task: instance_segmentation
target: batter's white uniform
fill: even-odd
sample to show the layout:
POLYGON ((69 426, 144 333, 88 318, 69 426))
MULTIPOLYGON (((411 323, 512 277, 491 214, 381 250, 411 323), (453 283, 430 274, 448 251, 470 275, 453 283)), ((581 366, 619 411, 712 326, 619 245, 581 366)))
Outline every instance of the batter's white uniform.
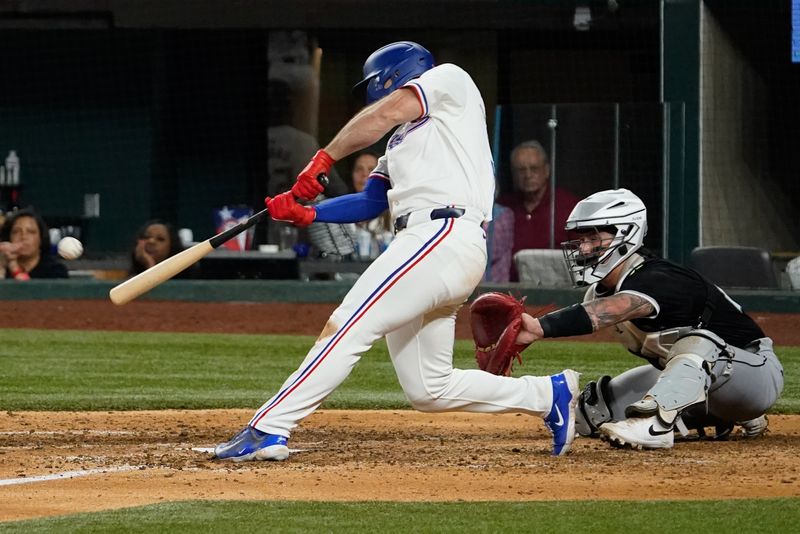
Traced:
POLYGON ((469 75, 456 65, 445 64, 429 70, 406 84, 417 95, 423 110, 419 119, 399 126, 389 140, 386 153, 372 174, 390 180, 389 203, 393 219, 410 213, 407 228, 399 232, 386 251, 377 258, 359 278, 330 319, 324 335, 314 345, 299 368, 284 383, 279 392, 259 409, 249 423, 260 431, 287 437, 300 420, 311 414, 348 375, 364 353, 384 335, 401 386, 413 407, 422 411, 521 412, 544 416, 551 410, 553 393, 550 377, 500 377, 478 370, 454 370, 452 362, 456 313, 483 277, 487 256, 482 222, 490 219, 494 195, 494 178, 482 97, 469 75), (431 220, 431 210, 451 206, 466 209, 462 217, 431 220))

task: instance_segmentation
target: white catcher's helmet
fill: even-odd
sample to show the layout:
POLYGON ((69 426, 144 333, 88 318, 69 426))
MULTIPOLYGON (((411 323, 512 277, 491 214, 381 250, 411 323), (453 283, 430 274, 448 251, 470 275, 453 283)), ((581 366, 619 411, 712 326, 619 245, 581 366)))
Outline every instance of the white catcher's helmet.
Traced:
POLYGON ((578 203, 568 217, 565 229, 571 234, 604 230, 614 234, 614 238, 607 247, 598 247, 589 255, 580 254, 580 239, 563 242, 562 247, 567 267, 573 282, 577 286, 589 285, 601 280, 642 246, 643 240, 647 232, 647 219, 646 208, 641 199, 627 189, 598 191, 578 203))

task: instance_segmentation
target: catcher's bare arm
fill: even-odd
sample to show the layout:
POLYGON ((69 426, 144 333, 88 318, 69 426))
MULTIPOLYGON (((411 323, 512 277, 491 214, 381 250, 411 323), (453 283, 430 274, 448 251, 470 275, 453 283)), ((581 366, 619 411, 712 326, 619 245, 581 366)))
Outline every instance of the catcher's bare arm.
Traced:
POLYGON ((593 300, 583 304, 592 323, 593 332, 628 320, 650 316, 655 311, 652 303, 639 295, 623 292, 612 296, 593 300))
POLYGON ((535 318, 527 314, 522 314, 522 327, 516 341, 520 344, 529 344, 545 337, 558 337, 587 334, 628 320, 650 316, 655 310, 651 302, 636 294, 622 292, 608 297, 604 297, 556 311, 539 318, 535 318))

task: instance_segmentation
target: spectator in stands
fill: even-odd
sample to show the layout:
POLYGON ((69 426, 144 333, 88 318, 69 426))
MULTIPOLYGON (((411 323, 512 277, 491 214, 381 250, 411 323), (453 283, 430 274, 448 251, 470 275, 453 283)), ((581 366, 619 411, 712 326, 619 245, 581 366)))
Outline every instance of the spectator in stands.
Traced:
MULTIPOLYGON (((561 242, 566 241, 565 223, 568 216, 578 201, 575 196, 560 187, 550 190, 550 174, 551 170, 548 156, 543 146, 536 139, 519 143, 511 152, 511 170, 514 188, 513 193, 503 195, 497 200, 501 204, 512 209, 514 216, 514 244, 512 250, 512 255, 522 249, 538 249, 559 248, 561 242), (555 216, 551 227, 551 199, 554 194, 555 202, 555 216), (551 232, 554 238, 551 247, 551 232)), ((511 262, 511 281, 519 281, 516 266, 511 262)))
POLYGON ((6 219, 0 231, 0 269, 4 278, 12 278, 18 280, 28 280, 32 278, 68 278, 67 268, 52 255, 48 228, 41 216, 29 207, 11 213, 6 219))
MULTIPOLYGON (((183 246, 180 240, 177 229, 174 225, 157 219, 145 223, 136 234, 136 243, 131 253, 131 264, 129 275, 135 275, 140 273, 183 250, 183 246)), ((177 277, 189 277, 190 270, 181 272, 177 277)))
MULTIPOLYGON (((320 147, 317 138, 293 125, 294 96, 288 83, 282 80, 272 79, 268 81, 268 131, 267 164, 268 172, 267 193, 271 197, 290 189, 297 175, 305 166, 308 160, 320 147)), ((324 193, 328 197, 338 196, 347 193, 347 186, 333 167, 328 177, 329 183, 324 193)))
MULTIPOLYGON (((374 219, 355 224, 358 230, 369 232, 371 244, 369 254, 359 250, 360 256, 376 258, 389 243, 393 234, 393 230, 389 211, 387 210, 374 219)), ((358 193, 364 190, 372 172, 377 167, 379 156, 374 152, 366 150, 357 154, 353 166, 351 177, 354 191, 358 193)))
MULTIPOLYGON (((317 139, 307 132, 300 129, 293 123, 296 95, 287 81, 279 79, 269 79, 268 87, 267 173, 267 195, 273 197, 289 189, 310 158, 320 147, 317 139)), ((329 184, 325 189, 323 198, 335 197, 347 193, 346 183, 335 168, 331 168, 328 178, 329 184)), ((266 242, 277 244, 281 242, 280 235, 283 228, 297 229, 286 223, 269 220, 266 224, 266 242)), ((298 240, 303 243, 308 240, 307 232, 301 230, 298 240)))
POLYGON ((485 227, 487 238, 487 265, 483 281, 492 282, 508 282, 511 276, 512 252, 514 241, 514 212, 509 208, 495 202, 492 212, 492 220, 485 227))
POLYGON ((351 179, 354 191, 359 192, 363 191, 366 186, 368 178, 377 165, 379 157, 377 153, 367 150, 360 152, 356 155, 351 173, 351 179))

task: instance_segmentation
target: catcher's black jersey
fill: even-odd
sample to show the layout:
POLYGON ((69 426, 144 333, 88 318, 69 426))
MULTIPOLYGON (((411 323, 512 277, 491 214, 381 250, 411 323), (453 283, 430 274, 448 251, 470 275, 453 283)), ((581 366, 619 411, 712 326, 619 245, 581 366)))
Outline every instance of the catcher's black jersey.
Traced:
POLYGON ((713 308, 708 321, 703 327, 718 335, 728 343, 738 347, 743 347, 756 339, 766 336, 754 320, 744 313, 738 305, 720 289, 706 281, 699 273, 661 258, 646 256, 644 262, 632 269, 623 280, 618 292, 629 291, 644 295, 656 303, 658 311, 655 317, 635 319, 630 321, 639 329, 648 333, 681 326, 698 326, 710 300, 713 308))

